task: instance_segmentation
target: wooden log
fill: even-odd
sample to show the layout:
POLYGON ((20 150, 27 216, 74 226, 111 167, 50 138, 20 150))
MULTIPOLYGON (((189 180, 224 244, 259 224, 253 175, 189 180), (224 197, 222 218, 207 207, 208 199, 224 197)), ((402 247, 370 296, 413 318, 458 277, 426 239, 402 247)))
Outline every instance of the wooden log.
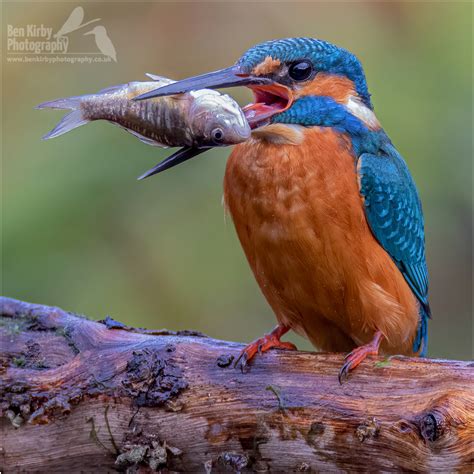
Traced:
POLYGON ((1 356, 2 472, 171 472, 317 472, 374 471, 463 472, 473 471, 474 364, 468 362, 397 357, 368 359, 340 386, 337 375, 343 361, 342 354, 271 351, 256 359, 247 374, 235 369, 232 362, 242 348, 241 344, 213 339, 194 332, 147 331, 130 328, 110 319, 98 322, 54 308, 2 298, 1 303, 1 356))

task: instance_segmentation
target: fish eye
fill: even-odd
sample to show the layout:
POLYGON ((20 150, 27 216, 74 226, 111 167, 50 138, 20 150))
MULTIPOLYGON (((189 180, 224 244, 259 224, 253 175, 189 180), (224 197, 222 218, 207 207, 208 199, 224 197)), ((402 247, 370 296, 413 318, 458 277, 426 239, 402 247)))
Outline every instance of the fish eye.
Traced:
POLYGON ((313 71, 313 67, 310 61, 304 60, 292 63, 289 67, 288 73, 291 78, 296 81, 304 81, 308 79, 311 75, 313 71))
POLYGON ((220 142, 222 141, 224 137, 224 133, 222 129, 220 128, 216 128, 212 130, 211 135, 212 139, 216 142, 220 142))

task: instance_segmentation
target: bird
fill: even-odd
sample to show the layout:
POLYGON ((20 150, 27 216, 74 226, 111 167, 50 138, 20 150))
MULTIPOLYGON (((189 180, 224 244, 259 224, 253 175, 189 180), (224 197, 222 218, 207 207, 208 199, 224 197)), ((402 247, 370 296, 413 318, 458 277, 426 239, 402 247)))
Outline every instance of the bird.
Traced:
POLYGON ((116 62, 117 62, 116 50, 111 40, 107 34, 107 32, 104 26, 99 25, 94 27, 93 29, 83 34, 85 35, 94 35, 96 44, 101 53, 111 58, 116 62))
POLYGON ((275 314, 279 325, 244 348, 237 362, 246 371, 255 355, 273 348, 292 350, 297 347, 280 339, 289 329, 307 338, 320 350, 348 353, 338 375, 341 384, 367 356, 380 354, 393 355, 426 356, 428 337, 428 320, 432 317, 429 302, 423 211, 417 188, 405 161, 382 127, 375 113, 362 64, 354 54, 344 48, 320 39, 301 37, 267 41, 249 48, 232 67, 185 79, 148 93, 146 98, 185 92, 196 89, 245 86, 253 90, 254 102, 242 108, 252 129, 251 139, 235 146, 227 162, 224 180, 224 202, 259 287, 275 314))

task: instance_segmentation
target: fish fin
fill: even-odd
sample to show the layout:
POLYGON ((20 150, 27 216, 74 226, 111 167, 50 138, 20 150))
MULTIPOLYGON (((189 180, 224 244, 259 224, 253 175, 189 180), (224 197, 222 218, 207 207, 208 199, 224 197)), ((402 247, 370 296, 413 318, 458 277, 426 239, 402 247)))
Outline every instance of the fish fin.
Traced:
POLYGON ((85 96, 72 96, 74 97, 63 98, 39 104, 36 108, 41 109, 49 108, 56 109, 66 110, 68 109, 73 111, 64 116, 56 126, 48 133, 41 138, 46 139, 50 139, 61 135, 88 122, 89 120, 83 116, 83 113, 80 107, 81 103, 85 96))
POLYGON ((133 135, 137 138, 142 142, 148 145, 158 147, 164 148, 168 148, 168 146, 151 138, 143 136, 143 135, 138 132, 135 131, 127 128, 115 122, 110 121, 112 124, 124 130, 133 135))
POLYGON ((122 89, 128 85, 129 84, 118 84, 120 85, 116 85, 105 87, 107 88, 102 89, 96 94, 94 95, 104 94, 118 91, 118 90, 122 89))
POLYGON ((54 129, 42 137, 44 140, 53 138, 61 135, 70 131, 71 130, 87 123, 89 120, 83 117, 81 110, 73 110, 73 111, 64 116, 54 129))
POLYGON ((144 136, 132 130, 127 130, 127 131, 136 137, 142 142, 145 144, 152 146, 158 147, 167 148, 167 146, 150 138, 144 136))
POLYGON ((151 73, 145 73, 146 76, 154 81, 161 82, 166 82, 167 84, 172 83, 176 82, 171 80, 170 79, 163 76, 156 75, 151 73))
POLYGON ((82 100, 85 96, 75 96, 71 97, 58 99, 51 101, 45 102, 40 104, 35 107, 37 109, 43 109, 47 108, 56 109, 68 109, 73 110, 78 109, 82 100))

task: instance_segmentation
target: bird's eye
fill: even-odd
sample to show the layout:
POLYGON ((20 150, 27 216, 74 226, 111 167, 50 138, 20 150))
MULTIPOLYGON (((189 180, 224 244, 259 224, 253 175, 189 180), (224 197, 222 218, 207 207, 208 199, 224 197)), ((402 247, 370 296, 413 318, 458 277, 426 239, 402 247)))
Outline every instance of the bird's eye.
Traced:
POLYGON ((213 141, 217 142, 221 142, 223 140, 224 136, 223 130, 220 128, 216 128, 212 130, 211 134, 213 141))
POLYGON ((297 61, 299 62, 292 63, 289 68, 288 73, 291 78, 296 81, 303 81, 308 79, 311 75, 313 71, 313 65, 308 61, 297 61))

